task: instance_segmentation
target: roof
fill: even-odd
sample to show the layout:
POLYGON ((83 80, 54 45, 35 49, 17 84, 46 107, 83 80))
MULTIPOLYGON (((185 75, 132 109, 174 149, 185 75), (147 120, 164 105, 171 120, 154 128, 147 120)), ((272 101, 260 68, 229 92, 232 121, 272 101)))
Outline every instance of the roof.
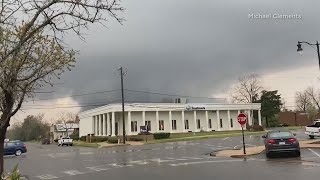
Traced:
MULTIPOLYGON (((226 103, 125 103, 125 111, 168 111, 168 110, 172 111, 191 110, 260 110, 261 108, 261 103, 226 103)), ((85 111, 81 112, 79 115, 80 118, 84 116, 98 114, 104 112, 119 112, 123 109, 122 108, 121 104, 117 103, 119 104, 111 104, 92 109, 85 111)))

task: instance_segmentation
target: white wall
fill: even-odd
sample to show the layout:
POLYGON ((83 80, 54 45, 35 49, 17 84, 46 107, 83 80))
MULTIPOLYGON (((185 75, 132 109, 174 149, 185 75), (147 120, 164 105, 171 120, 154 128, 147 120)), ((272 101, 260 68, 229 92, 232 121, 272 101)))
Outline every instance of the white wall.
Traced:
POLYGON ((171 126, 170 128, 169 119, 169 112, 167 111, 159 111, 159 120, 164 120, 164 130, 162 131, 158 131, 161 132, 170 132, 171 126))
POLYGON ((88 134, 94 134, 93 129, 93 120, 92 116, 87 116, 89 117, 82 118, 79 123, 79 127, 80 129, 79 133, 79 137, 84 136, 86 136, 88 134))
POLYGON ((152 133, 157 132, 157 128, 156 130, 157 126, 157 125, 155 124, 159 122, 156 122, 156 112, 154 111, 150 111, 152 112, 145 112, 145 120, 147 121, 151 121, 151 130, 150 132, 152 133))
POLYGON ((173 133, 182 132, 183 129, 182 128, 181 117, 182 119, 181 111, 172 111, 172 120, 176 120, 177 129, 175 130, 170 131, 173 133))
MULTIPOLYGON (((142 112, 133 112, 132 110, 131 115, 131 122, 133 121, 137 121, 137 132, 131 132, 132 136, 133 135, 137 135, 140 131, 140 126, 143 126, 144 124, 144 122, 142 122, 142 112)), ((129 128, 130 130, 131 131, 131 123, 129 128)))
POLYGON ((190 131, 194 132, 194 112, 192 111, 185 111, 185 120, 188 120, 189 122, 189 128, 190 129, 186 130, 186 132, 190 131))

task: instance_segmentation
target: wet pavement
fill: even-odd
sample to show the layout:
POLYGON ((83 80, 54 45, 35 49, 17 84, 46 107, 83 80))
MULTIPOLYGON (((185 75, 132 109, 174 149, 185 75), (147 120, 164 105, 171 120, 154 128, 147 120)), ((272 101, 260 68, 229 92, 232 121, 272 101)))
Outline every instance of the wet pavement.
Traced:
MULTIPOLYGON (((210 139, 158 144, 152 144, 140 146, 127 146, 108 148, 62 147, 54 145, 27 144, 28 153, 20 157, 9 156, 5 157, 5 169, 11 169, 15 164, 19 164, 21 172, 29 179, 77 179, 81 180, 94 179, 182 179, 229 179, 233 178, 250 179, 268 179, 272 178, 277 179, 283 178, 298 179, 315 179, 317 173, 320 169, 320 150, 316 149, 303 149, 301 153, 301 158, 281 156, 267 160, 264 153, 244 159, 212 157, 208 155, 211 152, 226 149, 236 149, 242 147, 242 136, 236 137, 214 138, 210 139)), ((261 136, 246 136, 245 142, 249 146, 263 145, 261 136)), ((297 137, 300 139, 308 138, 301 132, 297 132, 297 137)))

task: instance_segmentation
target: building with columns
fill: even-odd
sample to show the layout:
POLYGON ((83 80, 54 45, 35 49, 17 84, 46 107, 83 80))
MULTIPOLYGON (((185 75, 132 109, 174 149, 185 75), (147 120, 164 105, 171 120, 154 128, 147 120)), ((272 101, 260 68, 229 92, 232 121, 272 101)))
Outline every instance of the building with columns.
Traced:
MULTIPOLYGON (((254 121, 251 112, 258 112, 258 122, 261 126, 261 103, 241 104, 203 103, 205 104, 189 103, 133 103, 131 104, 125 104, 125 129, 126 135, 136 135, 146 126, 151 133, 164 132, 176 133, 189 132, 214 131, 241 130, 241 127, 237 121, 237 117, 240 112, 248 114, 247 115, 249 125, 252 125, 254 121)), ((113 136, 122 135, 123 129, 122 108, 121 104, 112 104, 85 111, 79 114, 80 122, 79 136, 86 136, 90 134, 97 136, 113 136)))

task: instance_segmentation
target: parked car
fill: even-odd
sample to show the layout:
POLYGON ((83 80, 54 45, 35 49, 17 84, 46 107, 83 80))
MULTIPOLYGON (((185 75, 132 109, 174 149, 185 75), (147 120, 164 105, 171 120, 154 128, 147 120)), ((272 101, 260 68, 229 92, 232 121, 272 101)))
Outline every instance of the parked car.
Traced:
POLYGON ((264 139, 265 148, 267 157, 271 157, 273 155, 271 154, 280 153, 284 153, 293 152, 298 156, 300 156, 300 147, 298 139, 295 136, 292 132, 286 129, 277 129, 266 133, 268 134, 261 136, 266 139, 264 139))
POLYGON ((72 146, 73 144, 73 139, 72 139, 69 137, 64 137, 58 140, 58 146, 61 146, 59 145, 64 146, 62 145, 72 146))
POLYGON ((42 140, 42 144, 50 144, 50 139, 48 138, 43 138, 42 140))
POLYGON ((14 155, 19 156, 23 153, 26 153, 27 151, 26 145, 21 141, 17 140, 13 141, 5 142, 4 145, 4 155, 14 155))
POLYGON ((312 139, 314 139, 314 137, 319 136, 320 136, 320 120, 314 120, 314 124, 312 125, 306 126, 305 129, 305 134, 306 134, 312 139))

